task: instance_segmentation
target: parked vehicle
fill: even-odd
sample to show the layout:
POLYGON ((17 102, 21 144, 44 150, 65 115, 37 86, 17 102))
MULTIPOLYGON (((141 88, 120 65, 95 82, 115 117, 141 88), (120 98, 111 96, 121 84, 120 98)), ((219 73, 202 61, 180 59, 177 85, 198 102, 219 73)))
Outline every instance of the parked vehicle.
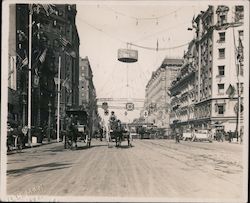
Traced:
POLYGON ((24 141, 24 137, 20 128, 21 127, 12 127, 9 125, 8 124, 7 133, 7 150, 8 152, 14 150, 22 150, 22 149, 24 146, 25 145, 24 141))
MULTIPOLYGON (((87 122, 88 117, 87 113, 85 110, 77 109, 69 109, 71 110, 67 110, 66 112, 68 116, 69 117, 73 116, 73 121, 72 121, 74 124, 74 133, 77 134, 73 136, 76 136, 76 140, 77 142, 78 138, 85 141, 88 147, 90 147, 91 143, 91 132, 89 129, 88 124, 88 120, 87 122)), ((64 140, 67 141, 68 139, 68 138, 64 140)))

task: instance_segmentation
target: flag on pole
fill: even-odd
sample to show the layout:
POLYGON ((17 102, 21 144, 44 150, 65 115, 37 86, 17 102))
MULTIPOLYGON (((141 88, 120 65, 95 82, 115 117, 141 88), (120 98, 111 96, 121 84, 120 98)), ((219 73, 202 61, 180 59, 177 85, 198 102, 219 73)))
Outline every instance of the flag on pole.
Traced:
POLYGON ((25 53, 25 58, 23 59, 19 68, 17 69, 20 69, 25 66, 28 65, 28 58, 26 54, 25 53))
POLYGON ((62 83, 62 86, 65 86, 69 79, 70 78, 66 78, 62 83))
POLYGON ((69 48, 66 48, 65 53, 68 55, 74 57, 72 58, 76 58, 76 52, 69 48))
POLYGON ((65 87, 68 93, 69 91, 70 93, 71 88, 70 87, 69 77, 67 77, 62 83, 62 87, 65 87))
POLYGON ((158 38, 157 40, 157 44, 156 51, 158 51, 159 47, 158 38))
POLYGON ((60 40, 59 40, 63 47, 66 54, 73 57, 74 58, 76 58, 76 53, 73 48, 71 44, 65 37, 61 36, 60 35, 60 40))
POLYGON ((231 98, 234 96, 235 92, 235 88, 230 84, 226 92, 227 95, 231 98))
POLYGON ((197 28, 197 26, 195 24, 195 16, 194 14, 192 21, 192 28, 197 28))
POLYGON ((243 58, 243 47, 244 49, 243 44, 241 39, 239 36, 239 44, 238 48, 237 52, 238 50, 237 55, 237 59, 240 61, 238 62, 242 62, 243 58))
POLYGON ((55 9, 55 5, 53 4, 30 4, 30 11, 31 13, 36 12, 38 14, 39 14, 42 8, 43 8, 47 16, 50 16, 52 14, 58 15, 58 11, 55 9))
POLYGON ((46 55, 47 51, 47 48, 45 48, 45 49, 41 55, 40 54, 39 60, 42 64, 45 60, 46 55))
POLYGON ((60 36, 60 40, 61 44, 65 47, 69 44, 71 43, 65 38, 66 37, 60 36))

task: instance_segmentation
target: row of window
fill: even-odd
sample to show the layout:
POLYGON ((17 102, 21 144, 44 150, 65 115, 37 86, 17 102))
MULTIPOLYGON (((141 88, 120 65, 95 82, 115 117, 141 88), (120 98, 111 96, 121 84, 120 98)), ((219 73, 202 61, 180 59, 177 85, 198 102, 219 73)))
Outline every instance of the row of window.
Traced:
MULTIPOLYGON (((244 7, 242 6, 235 6, 235 12, 234 21, 237 22, 238 22, 244 19, 244 7)), ((222 12, 218 13, 218 24, 222 25, 227 23, 227 11, 222 12)))
MULTIPOLYGON (((220 83, 216 85, 218 85, 218 94, 222 95, 223 94, 225 93, 225 87, 224 83, 220 83)), ((242 94, 244 90, 243 87, 243 83, 240 83, 240 93, 242 94)), ((238 92, 239 85, 237 82, 237 88, 236 92, 238 92)))
MULTIPOLYGON (((219 32, 219 38, 218 42, 220 43, 225 42, 226 38, 226 33, 224 32, 219 32)), ((238 31, 239 39, 243 40, 243 33, 244 35, 243 30, 240 30, 238 31)))
MULTIPOLYGON (((218 66, 218 77, 222 77, 225 76, 225 65, 222 65, 218 66)), ((243 72, 244 70, 243 66, 240 66, 239 69, 239 74, 243 76, 243 72)))

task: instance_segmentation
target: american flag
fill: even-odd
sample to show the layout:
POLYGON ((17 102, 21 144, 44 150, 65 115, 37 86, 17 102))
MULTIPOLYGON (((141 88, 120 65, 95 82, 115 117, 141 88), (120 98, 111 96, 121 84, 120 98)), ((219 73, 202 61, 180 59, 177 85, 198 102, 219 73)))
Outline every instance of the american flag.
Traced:
POLYGON ((60 36, 60 40, 61 44, 65 47, 69 44, 71 43, 65 38, 66 37, 60 36))
POLYGON ((45 11, 47 16, 50 16, 52 14, 58 15, 58 13, 56 9, 55 10, 55 5, 53 4, 31 4, 30 7, 30 11, 33 12, 33 11, 37 13, 38 14, 40 13, 40 9, 43 8, 45 11))
POLYGON ((45 49, 39 58, 39 60, 42 64, 45 60, 46 55, 47 51, 47 48, 45 48, 45 49))
POLYGON ((226 93, 231 99, 234 95, 235 93, 235 89, 234 86, 233 86, 230 84, 226 92, 226 93))
POLYGON ((65 51, 66 54, 73 57, 74 58, 76 58, 76 52, 72 50, 69 48, 68 47, 65 51))
POLYGON ((20 67, 17 68, 20 69, 25 66, 28 65, 28 58, 26 54, 25 57, 22 61, 20 67))
POLYGON ((69 77, 67 77, 62 83, 62 87, 65 87, 68 93, 69 91, 70 93, 71 87, 70 86, 69 77))

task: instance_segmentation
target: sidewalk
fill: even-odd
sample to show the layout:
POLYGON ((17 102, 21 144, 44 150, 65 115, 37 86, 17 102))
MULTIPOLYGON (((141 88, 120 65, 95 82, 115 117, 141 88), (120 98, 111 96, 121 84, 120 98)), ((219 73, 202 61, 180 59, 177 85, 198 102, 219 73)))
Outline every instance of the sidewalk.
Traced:
POLYGON ((25 145, 25 150, 27 148, 31 148, 38 147, 44 145, 55 143, 57 143, 57 142, 56 138, 55 140, 51 140, 49 143, 48 140, 45 139, 41 142, 43 143, 31 143, 30 147, 27 142, 25 145))
MULTIPOLYGON (((22 150, 20 151, 26 150, 41 146, 50 144, 57 143, 57 142, 56 138, 55 140, 51 140, 49 143, 47 140, 48 139, 44 139, 42 143, 31 143, 30 147, 27 142, 25 145, 25 148, 21 149, 22 150)), ((21 150, 15 149, 14 149, 11 151, 7 152, 7 155, 13 154, 19 151, 21 150)))

